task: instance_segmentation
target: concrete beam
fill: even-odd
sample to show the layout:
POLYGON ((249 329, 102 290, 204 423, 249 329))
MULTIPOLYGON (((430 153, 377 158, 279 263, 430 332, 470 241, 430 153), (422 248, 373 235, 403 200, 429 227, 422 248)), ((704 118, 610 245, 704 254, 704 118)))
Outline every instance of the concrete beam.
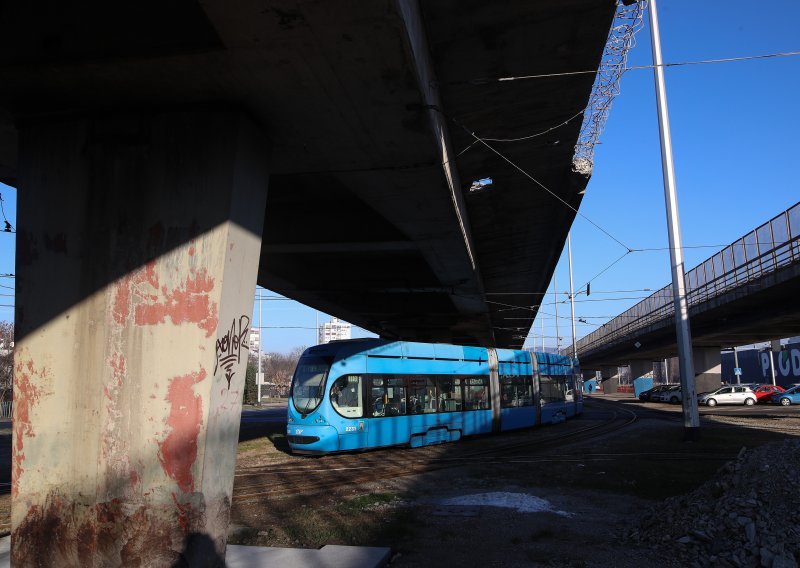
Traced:
POLYGON ((649 360, 631 360, 629 364, 630 368, 630 376, 632 381, 649 373, 652 374, 653 370, 653 362, 649 360))
POLYGON ((225 551, 248 345, 248 329, 257 270, 267 188, 266 145, 258 130, 240 114, 225 110, 40 121, 21 124, 17 267, 17 349, 15 355, 12 498, 12 562, 16 565, 89 566, 150 565, 222 566, 225 551))
POLYGON ((604 393, 611 394, 617 393, 620 382, 620 378, 619 367, 615 366, 601 366, 601 374, 603 389, 604 393))
POLYGON ((717 389, 721 384, 721 347, 703 347, 693 346, 693 358, 695 374, 695 387, 697 393, 708 392, 717 389))

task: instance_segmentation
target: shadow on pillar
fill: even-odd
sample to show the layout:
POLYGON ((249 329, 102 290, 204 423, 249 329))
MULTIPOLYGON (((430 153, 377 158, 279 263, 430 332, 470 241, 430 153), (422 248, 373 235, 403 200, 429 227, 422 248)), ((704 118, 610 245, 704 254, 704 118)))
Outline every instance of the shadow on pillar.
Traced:
POLYGON ((261 131, 239 112, 209 108, 183 112, 24 121, 20 125, 17 260, 17 293, 12 478, 12 561, 15 565, 90 566, 102 565, 219 566, 225 551, 247 354, 248 330, 259 260, 268 180, 268 148, 261 131))
POLYGON ((214 540, 204 533, 192 533, 187 536, 186 546, 178 561, 173 564, 171 568, 226 568, 225 558, 218 554, 215 545, 214 540))
POLYGON ((27 119, 19 124, 20 144, 16 254, 17 307, 15 311, 15 334, 18 341, 116 280, 198 237, 202 233, 229 220, 261 237, 264 213, 257 215, 246 204, 235 207, 208 207, 208 196, 231 183, 230 172, 235 167, 237 126, 242 120, 234 110, 211 110, 191 112, 116 116, 94 116, 80 119, 44 120, 27 119), (214 132, 221 138, 218 144, 208 144, 208 132, 214 132), (225 140, 231 143, 225 152, 225 140))

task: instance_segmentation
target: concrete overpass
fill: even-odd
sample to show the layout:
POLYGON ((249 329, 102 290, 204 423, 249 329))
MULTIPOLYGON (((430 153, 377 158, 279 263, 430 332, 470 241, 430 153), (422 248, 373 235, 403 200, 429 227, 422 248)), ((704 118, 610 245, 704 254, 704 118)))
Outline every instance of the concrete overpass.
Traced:
MULTIPOLYGON (((686 273, 687 293, 690 309, 691 330, 698 392, 720 385, 721 348, 736 346, 800 335, 800 297, 797 292, 800 287, 800 204, 796 204, 749 233, 686 273)), ((616 367, 631 365, 631 376, 635 378, 652 369, 652 362, 677 355, 671 283, 576 342, 579 357, 583 369, 602 369, 605 379, 616 376, 616 367)))
MULTIPOLYGON (((252 298, 255 282, 388 337, 505 346, 519 345, 515 330, 504 328, 487 294, 531 292, 530 305, 546 287, 574 213, 471 137, 509 138, 545 131, 584 109, 594 77, 586 75, 501 83, 492 78, 597 68, 616 6, 612 0, 570 0, 556 3, 371 1, 143 1, 131 2, 51 2, 5 6, 0 29, 0 179, 18 188, 15 411, 12 504, 14 564, 99 565, 126 563, 206 565, 225 546, 252 298), (473 180, 492 178, 492 188, 470 192, 473 180)), ((498 146, 572 207, 577 207, 588 179, 570 170, 579 121, 524 142, 498 146)), ((535 314, 522 310, 502 315, 532 318, 535 314)))

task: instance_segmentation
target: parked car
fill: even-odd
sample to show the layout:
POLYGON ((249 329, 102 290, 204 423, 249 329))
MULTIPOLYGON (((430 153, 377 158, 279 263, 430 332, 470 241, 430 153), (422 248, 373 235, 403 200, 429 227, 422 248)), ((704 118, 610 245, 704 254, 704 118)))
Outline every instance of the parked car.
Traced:
POLYGON ((741 386, 726 386, 709 393, 698 396, 698 403, 712 407, 718 404, 737 404, 754 405, 757 401, 756 396, 750 388, 741 386))
POLYGON ((639 400, 645 402, 650 400, 651 395, 655 394, 659 394, 664 390, 665 385, 656 385, 651 388, 647 390, 641 392, 638 396, 639 400))
POLYGON ((676 404, 682 401, 682 393, 681 388, 678 384, 662 392, 660 398, 661 402, 667 402, 672 404, 676 404))
POLYGON ((791 388, 781 393, 772 394, 771 400, 773 404, 779 404, 783 406, 789 406, 792 404, 800 404, 800 385, 791 388))
POLYGON ((642 402, 646 402, 649 400, 653 400, 649 397, 656 396, 660 396, 664 389, 670 385, 657 385, 652 388, 646 390, 639 393, 639 398, 642 402))
POLYGON ((752 389, 756 397, 758 402, 771 402, 773 395, 785 392, 785 388, 775 385, 766 384, 762 385, 759 385, 752 389))

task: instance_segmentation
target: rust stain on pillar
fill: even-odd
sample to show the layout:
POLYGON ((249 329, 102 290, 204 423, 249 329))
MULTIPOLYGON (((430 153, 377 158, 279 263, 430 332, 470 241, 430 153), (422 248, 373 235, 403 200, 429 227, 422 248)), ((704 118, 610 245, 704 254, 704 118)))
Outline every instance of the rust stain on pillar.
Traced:
POLYGON ((24 450, 26 438, 34 438, 35 434, 31 418, 31 413, 33 409, 39 402, 44 393, 41 383, 41 379, 49 380, 49 374, 46 368, 36 369, 33 361, 29 359, 27 351, 24 347, 16 350, 14 355, 15 363, 15 372, 13 388, 14 394, 13 420, 14 424, 14 441, 12 447, 12 498, 17 497, 21 478, 24 472, 25 451, 24 450))
POLYGON ((193 386, 206 378, 207 372, 203 368, 199 372, 173 378, 170 382, 166 399, 171 407, 167 423, 171 430, 165 439, 158 443, 159 449, 158 458, 166 474, 176 481, 181 491, 187 493, 194 491, 194 480, 191 469, 197 457, 197 443, 203 421, 202 398, 194 392, 193 386))

